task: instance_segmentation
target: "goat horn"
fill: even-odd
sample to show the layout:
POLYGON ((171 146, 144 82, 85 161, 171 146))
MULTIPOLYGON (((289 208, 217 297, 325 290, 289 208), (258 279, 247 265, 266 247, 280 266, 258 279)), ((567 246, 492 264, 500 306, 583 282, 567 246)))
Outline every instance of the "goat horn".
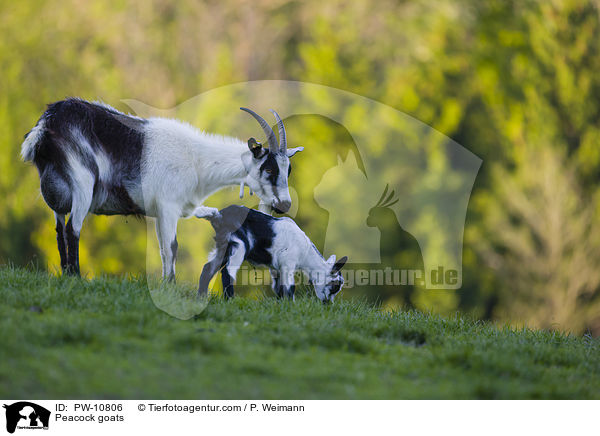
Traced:
POLYGON ((272 112, 276 119, 278 127, 279 138, 280 148, 280 152, 285 154, 287 149, 287 144, 286 133, 283 121, 275 110, 271 109, 270 111, 272 112))
POLYGON ((247 112, 251 115, 257 120, 267 137, 270 152, 275 153, 278 151, 278 145, 277 140, 273 131, 269 124, 261 117, 256 113, 249 109, 244 107, 240 107, 241 110, 247 112))

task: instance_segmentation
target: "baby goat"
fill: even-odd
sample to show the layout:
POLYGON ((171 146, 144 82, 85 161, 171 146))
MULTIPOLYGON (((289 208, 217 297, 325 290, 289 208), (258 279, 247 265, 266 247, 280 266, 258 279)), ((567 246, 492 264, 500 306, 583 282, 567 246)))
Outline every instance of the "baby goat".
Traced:
POLYGON ((326 260, 306 235, 292 219, 286 217, 276 218, 261 212, 241 206, 232 205, 219 211, 215 208, 206 208, 201 212, 194 213, 196 217, 209 220, 215 231, 216 246, 210 256, 209 261, 203 268, 199 282, 198 295, 206 294, 211 280, 222 267, 222 281, 225 298, 231 298, 234 294, 234 285, 236 274, 245 259, 253 264, 268 266, 271 272, 273 290, 280 297, 294 298, 294 272, 299 269, 308 275, 318 297, 324 303, 331 302, 336 294, 341 290, 344 280, 340 271, 347 260, 346 255, 337 262, 335 254, 326 260))

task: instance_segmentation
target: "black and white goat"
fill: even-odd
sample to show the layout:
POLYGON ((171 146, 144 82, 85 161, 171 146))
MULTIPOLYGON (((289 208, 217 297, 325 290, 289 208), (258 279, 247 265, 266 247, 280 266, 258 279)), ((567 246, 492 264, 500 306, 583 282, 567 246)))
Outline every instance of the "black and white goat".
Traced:
POLYGON ((287 297, 293 299, 295 290, 294 273, 298 270, 305 272, 313 285, 318 298, 325 303, 330 302, 343 286, 344 280, 340 271, 347 260, 346 256, 336 262, 335 254, 326 260, 306 235, 292 219, 286 217, 276 218, 264 213, 241 206, 232 205, 219 211, 215 208, 196 212, 195 217, 208 219, 216 232, 216 246, 210 256, 209 262, 203 268, 199 282, 198 295, 206 294, 211 280, 218 271, 222 269, 222 283, 225 297, 230 299, 234 294, 233 284, 240 266, 246 260, 253 264, 270 267, 273 291, 280 297, 287 297))
POLYGON ((174 279, 177 247, 176 231, 178 219, 204 210, 203 201, 214 192, 229 185, 246 185, 259 196, 262 203, 280 212, 289 210, 291 202, 288 186, 289 158, 304 148, 288 149, 283 122, 276 112, 272 110, 278 125, 280 145, 268 123, 253 111, 241 107, 257 120, 268 138, 268 150, 252 138, 246 143, 238 139, 204 133, 189 125, 172 119, 158 118, 146 119, 124 114, 105 104, 70 98, 49 105, 33 129, 26 135, 21 152, 24 161, 33 161, 39 172, 43 198, 55 214, 58 247, 63 271, 79 275, 78 244, 83 221, 88 213, 108 215, 143 215, 157 218, 156 228, 161 254, 163 278, 174 279), (65 216, 68 212, 70 216, 65 227, 65 216))

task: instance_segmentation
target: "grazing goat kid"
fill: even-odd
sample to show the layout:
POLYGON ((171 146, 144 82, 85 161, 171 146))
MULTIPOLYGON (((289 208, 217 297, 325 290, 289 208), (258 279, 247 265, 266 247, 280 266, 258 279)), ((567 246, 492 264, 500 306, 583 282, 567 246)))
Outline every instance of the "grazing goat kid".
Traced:
POLYGON ((265 208, 286 212, 290 208, 291 200, 288 188, 289 158, 303 148, 288 149, 284 125, 278 114, 273 110, 279 129, 279 145, 273 131, 267 122, 253 111, 241 107, 257 120, 267 137, 269 148, 264 148, 252 137, 246 143, 238 139, 204 133, 185 123, 163 118, 140 118, 124 114, 104 104, 70 98, 50 105, 26 137, 21 152, 24 161, 33 161, 39 172, 43 198, 55 214, 58 247, 63 272, 79 275, 78 247, 81 228, 87 213, 110 215, 141 215, 156 217, 156 230, 160 248, 163 278, 174 279, 177 248, 176 230, 179 218, 191 216, 195 210, 203 210, 202 203, 208 196, 224 187, 232 185, 247 185, 257 194, 265 208), (70 216, 65 226, 65 216, 68 212, 70 216))
POLYGON ((299 269, 308 275, 318 297, 324 303, 331 302, 336 294, 341 290, 344 280, 340 271, 347 260, 345 256, 336 262, 335 254, 326 260, 306 235, 292 219, 286 217, 276 218, 255 210, 233 205, 219 211, 215 208, 206 208, 201 212, 196 212, 195 217, 208 219, 215 230, 216 246, 210 256, 210 260, 203 268, 199 282, 198 295, 206 294, 211 280, 221 268, 224 297, 229 298, 234 295, 233 283, 235 282, 236 274, 244 260, 256 265, 262 265, 270 268, 273 288, 278 297, 294 298, 294 272, 299 269))

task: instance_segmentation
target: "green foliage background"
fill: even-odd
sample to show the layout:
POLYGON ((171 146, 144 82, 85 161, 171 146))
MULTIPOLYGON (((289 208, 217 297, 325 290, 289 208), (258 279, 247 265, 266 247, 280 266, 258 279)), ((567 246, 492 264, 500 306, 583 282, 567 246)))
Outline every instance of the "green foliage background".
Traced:
MULTIPOLYGON (((596 229, 600 211, 600 3, 596 0, 512 1, 508 0, 411 2, 403 1, 246 1, 171 2, 158 0, 144 2, 63 0, 13 2, 0 0, 0 211, 0 263, 27 264, 31 262, 54 269, 58 263, 52 215, 40 196, 37 171, 21 162, 18 155, 23 135, 34 125, 47 103, 70 96, 101 100, 127 111, 120 99, 135 99, 160 108, 171 108, 204 91, 240 81, 274 79, 306 81, 334 87, 372 98, 413 116, 460 143, 483 159, 468 211, 465 233, 463 288, 458 291, 419 293, 413 301, 386 299, 388 306, 406 304, 444 313, 460 310, 480 317, 569 331, 600 333, 600 231, 596 229)), ((146 223, 121 217, 89 217, 82 234, 81 262, 86 275, 146 271, 146 223)), ((309 184, 316 165, 325 168, 335 164, 336 152, 349 139, 343 128, 319 117, 294 117, 287 121, 290 131, 318 160, 297 159, 290 185, 297 187, 300 197, 314 187, 309 184)), ((207 223, 181 222, 183 252, 177 265, 191 277, 199 272, 210 244, 210 228, 207 223)), ((314 204, 302 205, 298 221, 318 245, 327 215, 314 204)), ((218 194, 208 203, 215 206, 238 201, 235 189, 218 194)))

